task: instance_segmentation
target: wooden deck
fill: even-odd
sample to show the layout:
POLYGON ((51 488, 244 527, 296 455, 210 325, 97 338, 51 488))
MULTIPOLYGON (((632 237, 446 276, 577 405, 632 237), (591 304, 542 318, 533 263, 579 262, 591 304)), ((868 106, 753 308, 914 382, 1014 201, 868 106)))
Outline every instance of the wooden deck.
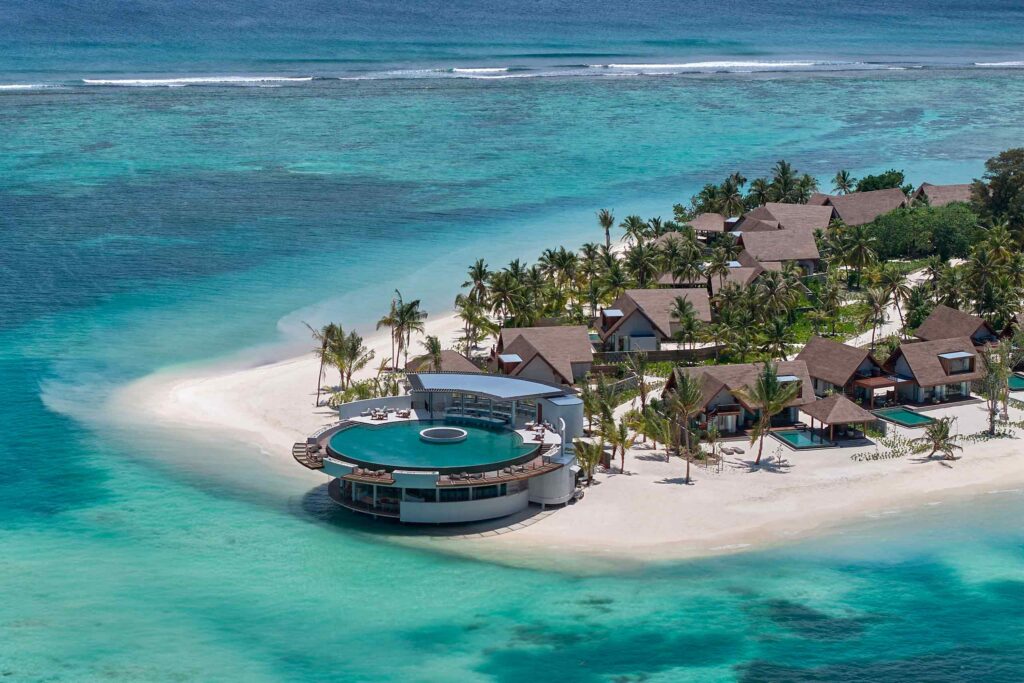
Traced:
POLYGON ((466 479, 462 478, 452 479, 446 475, 439 477, 437 484, 438 488, 484 486, 523 480, 559 469, 564 465, 556 463, 549 463, 526 469, 522 472, 500 473, 496 476, 491 476, 478 479, 466 479))
POLYGON ((390 472, 383 475, 361 474, 350 473, 339 478, 350 482, 370 484, 381 485, 393 485, 395 481, 394 477, 390 472))
POLYGON ((308 445, 303 442, 298 442, 293 445, 292 456, 300 464, 312 470, 323 469, 323 458, 321 454, 317 453, 310 453, 308 445))

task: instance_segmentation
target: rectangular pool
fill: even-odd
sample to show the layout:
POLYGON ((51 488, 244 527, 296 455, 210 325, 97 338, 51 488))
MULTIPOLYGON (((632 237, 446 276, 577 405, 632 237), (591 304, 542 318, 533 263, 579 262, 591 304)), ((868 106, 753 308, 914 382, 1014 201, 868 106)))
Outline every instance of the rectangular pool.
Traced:
POLYGON ((826 448, 835 446, 834 442, 808 430, 804 430, 792 429, 794 430, 775 431, 770 433, 775 437, 792 448, 797 449, 803 449, 826 448))
POLYGON ((888 421, 907 427, 920 427, 930 423, 935 422, 934 418, 927 416, 904 407, 898 407, 881 409, 873 411, 874 414, 888 421))
POLYGON ((1009 377, 1008 384, 1010 391, 1015 391, 1024 390, 1024 377, 1014 374, 1009 377))

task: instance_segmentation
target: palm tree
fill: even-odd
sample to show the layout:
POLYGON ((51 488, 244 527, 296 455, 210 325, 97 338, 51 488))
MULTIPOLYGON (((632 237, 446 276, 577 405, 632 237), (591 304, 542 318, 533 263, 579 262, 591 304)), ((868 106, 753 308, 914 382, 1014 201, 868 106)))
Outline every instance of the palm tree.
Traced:
POLYGON ((623 268, 620 262, 616 260, 606 272, 602 283, 604 291, 607 297, 612 300, 616 298, 632 284, 629 277, 623 268))
POLYGON ((911 443, 916 453, 923 453, 928 450, 927 458, 932 458, 936 453, 940 453, 948 460, 956 460, 955 452, 963 449, 957 442, 960 437, 952 433, 953 418, 946 416, 926 425, 923 436, 913 439, 911 443))
POLYGON ((320 405, 319 399, 324 375, 324 367, 327 357, 328 351, 338 338, 344 338, 344 333, 341 326, 332 322, 323 326, 318 330, 304 322, 303 324, 309 329, 312 334, 313 338, 319 342, 319 347, 313 351, 320 358, 317 388, 315 403, 316 407, 320 405))
POLYGON ((421 303, 419 299, 408 302, 404 301, 400 292, 396 289, 396 300, 394 317, 395 321, 393 328, 396 336, 397 351, 400 356, 404 352, 405 360, 408 361, 408 351, 413 333, 422 333, 424 329, 424 321, 427 317, 427 313, 421 309, 421 303))
POLYGON ((605 247, 611 249, 610 232, 612 227, 614 226, 615 220, 613 213, 606 209, 601 209, 597 214, 598 222, 604 231, 605 237, 605 247))
POLYGON ((844 195, 852 192, 856 184, 856 180, 848 170, 839 170, 833 178, 833 189, 838 194, 844 195))
POLYGON ((396 346, 397 305, 398 303, 394 297, 391 301, 389 312, 378 320, 376 324, 377 331, 383 327, 388 327, 390 331, 391 351, 391 368, 397 367, 396 346))
POLYGON ((788 346, 793 342, 793 336, 790 327, 784 319, 778 318, 773 318, 767 322, 762 333, 762 349, 771 358, 780 358, 787 361, 788 346))
POLYGON ((603 440, 598 442, 589 442, 578 438, 574 440, 574 452, 577 461, 587 477, 587 484, 588 488, 592 484, 594 472, 597 466, 601 461, 603 457, 605 448, 605 444, 603 440))
POLYGON ((913 290, 908 283, 906 276, 896 264, 886 263, 880 273, 878 283, 881 288, 887 291, 896 308, 900 319, 901 331, 905 326, 905 322, 902 305, 908 301, 913 290))
POLYGON ((870 233, 866 225, 844 227, 842 234, 844 245, 844 260, 847 265, 855 269, 857 276, 857 285, 859 289, 861 282, 861 276, 863 269, 875 261, 877 257, 876 245, 878 239, 870 233))
POLYGON ((765 178, 757 178, 751 182, 747 196, 747 205, 753 207, 761 206, 772 200, 772 191, 770 181, 765 178))
POLYGON ((888 290, 876 287, 871 287, 865 292, 864 299, 867 309, 861 323, 866 323, 870 322, 872 326, 872 332, 870 348, 874 351, 875 345, 875 337, 877 329, 885 322, 885 312, 890 300, 890 295, 888 290))
MULTIPOLYGON (((689 437, 690 433, 689 428, 691 419, 699 413, 704 404, 701 382, 688 373, 679 368, 673 369, 675 386, 674 391, 669 395, 667 407, 669 413, 675 417, 677 433, 683 436, 685 450, 689 451, 691 446, 689 437)), ((687 483, 689 483, 689 464, 687 464, 687 483)), ((678 445, 679 439, 674 441, 678 445)))
POLYGON ((469 294, 470 297, 478 301, 485 301, 487 298, 487 283, 491 275, 491 273, 484 259, 479 259, 468 269, 467 276, 467 281, 462 284, 462 287, 471 287, 469 294))
POLYGON ((627 242, 640 243, 645 239, 648 228, 647 224, 639 215, 630 215, 619 225, 624 231, 624 235, 627 242))
POLYGON ((638 385, 637 384, 640 402, 640 409, 643 410, 647 403, 648 393, 651 386, 646 380, 646 375, 649 368, 648 357, 646 353, 642 351, 628 355, 625 362, 626 370, 637 377, 638 385))
POLYGON ((426 358, 430 361, 430 366, 434 372, 441 372, 442 368, 442 345, 438 337, 434 335, 428 335, 421 343, 425 351, 426 358))
POLYGON ((796 174, 791 165, 784 160, 779 160, 773 168, 773 176, 771 184, 771 194, 776 201, 783 202, 794 203, 797 201, 799 190, 798 190, 796 174))
POLYGON ((510 272, 504 270, 494 274, 491 279, 489 297, 489 304, 492 312, 501 318, 503 323, 507 320, 511 313, 517 307, 521 286, 521 282, 510 272))
POLYGON ((625 470, 624 466, 626 453, 635 443, 636 439, 636 434, 630 434, 629 426, 626 421, 622 420, 617 423, 610 419, 604 426, 604 438, 608 440, 612 447, 612 459, 615 455, 617 449, 621 453, 620 467, 620 472, 624 474, 625 470))
POLYGON ((682 340, 690 342, 692 344, 695 340, 699 327, 699 322, 696 310, 692 302, 688 299, 682 296, 676 296, 670 307, 669 314, 670 320, 677 324, 677 329, 676 336, 682 340))
POLYGON ((337 338, 327 350, 327 362, 339 370, 342 392, 351 387, 353 374, 363 369, 375 357, 375 352, 365 346, 362 337, 353 331, 346 336, 337 338))
POLYGON ((736 389, 733 393, 748 405, 758 410, 758 419, 751 433, 751 446, 755 441, 759 441, 758 452, 753 465, 758 465, 762 456, 764 439, 769 434, 772 417, 786 408, 800 393, 800 382, 779 382, 777 366, 770 362, 764 364, 763 370, 753 386, 736 389))
POLYGON ((729 275, 730 271, 729 263, 731 259, 725 249, 717 246, 711 253, 709 262, 706 269, 706 273, 709 278, 713 278, 717 276, 719 279, 719 287, 724 285, 725 278, 729 275))
POLYGON ((637 283, 639 288, 646 288, 652 284, 658 274, 658 252, 647 243, 639 242, 635 246, 630 248, 625 254, 625 266, 637 283))

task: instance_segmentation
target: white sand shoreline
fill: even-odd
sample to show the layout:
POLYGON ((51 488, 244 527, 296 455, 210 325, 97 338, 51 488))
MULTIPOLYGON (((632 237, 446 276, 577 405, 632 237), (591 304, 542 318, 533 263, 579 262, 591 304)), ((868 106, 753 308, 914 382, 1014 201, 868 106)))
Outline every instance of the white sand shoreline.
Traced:
MULTIPOLYGON (((1024 447, 1019 440, 1001 439, 986 443, 966 444, 963 458, 951 464, 921 462, 914 456, 893 460, 854 462, 850 455, 873 447, 792 452, 769 439, 765 457, 781 454, 789 466, 749 469, 749 455, 730 457, 721 473, 694 466, 693 485, 682 484, 683 465, 680 461, 664 462, 663 451, 639 445, 627 456, 626 476, 615 472, 598 475, 598 483, 586 491, 585 499, 514 531, 448 538, 428 535, 404 537, 404 541, 479 558, 531 564, 540 555, 561 554, 628 562, 661 561, 754 550, 807 537, 879 515, 968 496, 1024 487, 1024 447)), ((290 445, 333 420, 333 410, 313 407, 318 360, 309 355, 242 369, 201 368, 150 375, 116 392, 112 407, 121 419, 187 429, 238 441, 291 464, 290 445)), ((976 403, 936 411, 957 416, 961 434, 978 432, 985 426, 984 404, 976 403)), ((459 332, 459 320, 451 313, 428 321, 426 333, 438 335, 449 346, 459 332)), ((368 336, 367 343, 382 359, 391 352, 387 333, 368 336)), ((1012 419, 1024 419, 1024 413, 1012 408, 1012 419)))

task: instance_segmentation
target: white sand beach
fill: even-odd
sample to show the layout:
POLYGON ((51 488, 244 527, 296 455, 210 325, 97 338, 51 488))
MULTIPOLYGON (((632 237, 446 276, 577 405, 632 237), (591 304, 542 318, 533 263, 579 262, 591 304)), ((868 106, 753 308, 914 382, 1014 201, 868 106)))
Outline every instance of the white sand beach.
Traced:
MULTIPOLYGON (((966 445, 962 458, 954 462, 924 461, 916 456, 856 463, 850 455, 876 449, 872 446, 804 451, 791 450, 768 438, 762 467, 751 468, 754 450, 747 442, 729 442, 744 449, 744 455, 728 456, 720 472, 694 464, 691 485, 683 483, 684 463, 676 458, 666 464, 663 450, 640 444, 627 455, 625 475, 613 470, 599 474, 582 501, 538 518, 508 533, 495 533, 501 522, 471 536, 431 538, 432 546, 452 552, 509 557, 515 550, 532 555, 547 549, 633 561, 670 559, 733 552, 775 544, 874 516, 898 512, 960 496, 1024 487, 1024 443, 1007 439, 966 445)), ((114 408, 123 418, 203 431, 242 442, 291 465, 290 445, 333 420, 331 409, 313 407, 317 361, 311 354, 256 367, 159 373, 129 385, 116 395, 114 408)), ((939 409, 931 415, 956 415, 961 434, 976 433, 985 427, 984 403, 939 409)), ((452 314, 429 320, 426 331, 449 344, 458 335, 459 322, 452 314)), ((366 340, 382 359, 391 351, 386 333, 366 340)), ((1024 412, 1011 408, 1011 420, 1024 419, 1024 412)), ((913 430, 895 428, 899 433, 914 437, 913 430)))

